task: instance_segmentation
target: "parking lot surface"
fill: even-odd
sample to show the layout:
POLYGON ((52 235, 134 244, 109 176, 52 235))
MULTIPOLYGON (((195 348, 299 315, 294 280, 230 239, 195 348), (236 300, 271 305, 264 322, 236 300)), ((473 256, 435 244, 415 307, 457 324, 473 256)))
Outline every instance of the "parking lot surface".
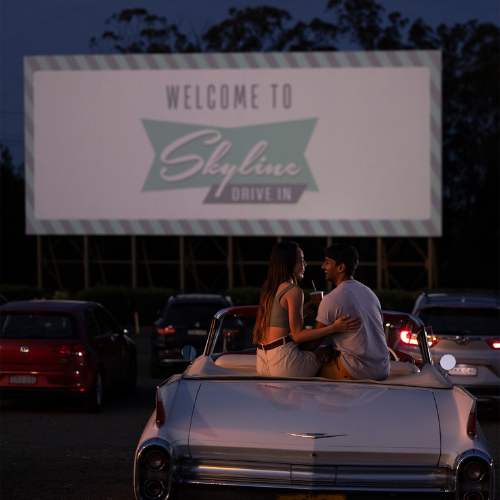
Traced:
MULTIPOLYGON (((85 412, 77 402, 57 399, 6 401, 0 402, 0 499, 5 500, 125 500, 133 500, 133 468, 134 452, 144 427, 154 409, 155 386, 162 380, 149 378, 149 340, 147 336, 133 336, 139 351, 139 376, 137 389, 134 395, 114 394, 109 397, 102 413, 94 414, 85 412)), ((498 410, 480 406, 479 419, 496 463, 496 477, 497 491, 500 487, 500 426, 498 410)))

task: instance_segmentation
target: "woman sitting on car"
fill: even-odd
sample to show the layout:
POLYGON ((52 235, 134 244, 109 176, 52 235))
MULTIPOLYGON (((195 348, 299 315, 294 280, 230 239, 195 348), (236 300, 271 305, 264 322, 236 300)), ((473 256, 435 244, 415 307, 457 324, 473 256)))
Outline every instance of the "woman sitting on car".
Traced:
POLYGON ((317 339, 336 332, 355 332, 361 323, 356 319, 349 319, 348 315, 339 318, 331 325, 315 329, 304 329, 304 315, 314 311, 318 306, 311 300, 304 305, 304 293, 296 283, 303 278, 306 265, 303 252, 297 243, 285 241, 275 245, 271 254, 267 278, 261 290, 260 304, 257 315, 253 341, 257 346, 257 373, 264 376, 308 377, 317 375, 321 365, 312 351, 300 348, 299 343, 317 339))

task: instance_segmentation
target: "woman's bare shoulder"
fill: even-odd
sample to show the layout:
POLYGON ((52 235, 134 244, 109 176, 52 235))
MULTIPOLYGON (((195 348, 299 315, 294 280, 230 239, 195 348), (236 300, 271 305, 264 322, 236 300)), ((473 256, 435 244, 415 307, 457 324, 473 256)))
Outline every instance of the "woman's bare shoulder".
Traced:
POLYGON ((294 297, 300 298, 303 296, 303 292, 301 288, 298 285, 294 284, 294 286, 290 287, 290 288, 284 295, 292 298, 296 298, 294 297))
POLYGON ((282 282, 279 286, 277 292, 278 293, 280 292, 291 285, 293 283, 287 282, 282 282))

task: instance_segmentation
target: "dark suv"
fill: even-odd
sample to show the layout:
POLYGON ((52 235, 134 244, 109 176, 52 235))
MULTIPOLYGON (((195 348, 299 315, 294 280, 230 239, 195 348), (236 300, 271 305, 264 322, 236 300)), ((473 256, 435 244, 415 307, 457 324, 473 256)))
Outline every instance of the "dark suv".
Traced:
POLYGON ((457 362, 456 366, 448 372, 453 382, 462 385, 479 399, 500 402, 500 293, 491 291, 457 290, 430 290, 423 293, 417 300, 414 307, 413 314, 421 318, 426 325, 432 326, 434 338, 430 343, 433 357, 437 362, 443 354, 452 354, 457 362))
POLYGON ((176 373, 182 373, 189 363, 182 355, 181 349, 186 345, 192 345, 196 350, 198 355, 202 353, 205 346, 209 329, 214 315, 220 310, 232 306, 232 302, 230 297, 214 294, 178 294, 170 297, 159 318, 155 323, 151 335, 151 377, 156 378, 164 378, 176 373))

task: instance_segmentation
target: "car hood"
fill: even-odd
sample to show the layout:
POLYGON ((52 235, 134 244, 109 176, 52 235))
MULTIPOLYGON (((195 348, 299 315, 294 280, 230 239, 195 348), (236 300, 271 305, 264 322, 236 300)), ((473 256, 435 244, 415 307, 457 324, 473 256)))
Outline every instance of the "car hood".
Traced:
POLYGON ((440 430, 435 401, 432 390, 406 387, 368 386, 364 384, 332 382, 283 381, 208 381, 201 384, 192 418, 189 440, 190 455, 194 458, 224 458, 246 460, 267 460, 306 463, 334 462, 364 464, 437 465, 440 453, 440 430))

